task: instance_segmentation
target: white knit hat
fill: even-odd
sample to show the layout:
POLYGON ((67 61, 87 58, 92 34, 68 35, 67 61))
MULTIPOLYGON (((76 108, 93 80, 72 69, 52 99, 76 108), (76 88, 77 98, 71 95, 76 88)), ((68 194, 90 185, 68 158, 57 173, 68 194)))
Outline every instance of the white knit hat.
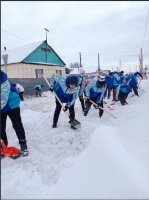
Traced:
POLYGON ((80 73, 85 73, 85 71, 82 67, 80 70, 79 68, 79 73, 82 74, 80 73))

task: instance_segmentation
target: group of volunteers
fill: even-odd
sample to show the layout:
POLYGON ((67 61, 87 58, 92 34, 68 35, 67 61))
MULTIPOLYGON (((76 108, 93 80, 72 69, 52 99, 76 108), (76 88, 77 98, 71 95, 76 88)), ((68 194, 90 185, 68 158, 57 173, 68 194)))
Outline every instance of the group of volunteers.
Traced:
MULTIPOLYGON (((62 76, 54 73, 50 79, 50 91, 52 92, 54 91, 62 103, 65 103, 64 111, 69 110, 70 116, 72 120, 75 119, 75 110, 74 108, 77 98, 79 98, 84 116, 87 116, 92 105, 94 105, 94 107, 99 109, 99 117, 101 118, 104 112, 103 105, 104 99, 107 97, 109 100, 112 92, 113 96, 112 101, 120 101, 121 105, 125 105, 128 104, 126 100, 129 93, 133 90, 135 95, 139 97, 138 90, 138 77, 141 77, 143 79, 141 72, 132 73, 124 75, 124 71, 118 72, 119 71, 109 72, 107 76, 100 75, 102 76, 96 76, 91 79, 86 79, 84 75, 86 71, 82 68, 80 68, 78 75, 71 75, 67 77, 62 76)), ((56 97, 56 106, 54 114, 52 127, 57 129, 57 124, 62 107, 56 97)), ((71 128, 75 128, 71 126, 71 128)))
MULTIPOLYGON (((138 90, 138 76, 143 79, 142 74, 138 72, 124 75, 124 71, 118 72, 109 72, 109 74, 105 76, 100 75, 95 77, 91 79, 86 79, 85 74, 85 70, 81 67, 77 75, 70 75, 67 77, 57 74, 53 74, 50 78, 50 86, 49 90, 53 93, 54 92, 64 106, 63 109, 57 98, 55 96, 56 107, 54 112, 52 128, 57 128, 57 124, 61 110, 62 108, 65 113, 69 109, 70 119, 71 120, 75 119, 75 103, 78 97, 81 104, 82 111, 84 116, 87 116, 92 105, 94 105, 94 107, 99 109, 99 117, 101 118, 104 112, 103 105, 104 99, 107 97, 109 100, 112 92, 113 96, 112 101, 119 101, 123 105, 128 104, 126 100, 129 93, 133 90, 135 95, 139 97, 138 90)), ((18 138, 20 145, 22 156, 27 156, 29 153, 24 129, 21 118, 20 111, 20 101, 24 100, 22 95, 24 90, 17 84, 13 84, 9 81, 6 73, 1 70, 1 138, 4 142, 7 147, 8 145, 8 141, 6 133, 6 120, 8 115, 18 138), (19 94, 20 90, 21 92, 20 97, 19 94)), ((33 88, 36 92, 36 96, 41 95, 44 85, 37 85, 33 88)), ((75 129, 72 124, 70 128, 75 129)), ((2 154, 0 158, 4 157, 2 154)))
POLYGON ((106 85, 106 89, 104 95, 104 99, 107 95, 108 99, 109 99, 111 95, 111 91, 112 91, 113 97, 112 101, 120 101, 121 104, 124 105, 128 104, 126 100, 127 98, 129 93, 133 91, 132 90, 134 91, 134 95, 135 95, 139 97, 138 90, 138 78, 139 76, 142 80, 143 78, 143 77, 141 73, 139 72, 132 73, 124 75, 124 71, 119 72, 115 71, 116 72, 109 72, 109 73, 105 78, 106 85))

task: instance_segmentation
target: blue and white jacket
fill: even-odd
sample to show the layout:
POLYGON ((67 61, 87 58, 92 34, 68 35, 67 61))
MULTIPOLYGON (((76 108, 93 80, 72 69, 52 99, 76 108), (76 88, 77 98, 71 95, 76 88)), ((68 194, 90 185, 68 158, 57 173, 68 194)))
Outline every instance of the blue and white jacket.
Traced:
POLYGON ((40 84, 39 85, 35 85, 34 90, 36 90, 40 92, 41 93, 42 93, 42 89, 43 90, 40 84))
POLYGON ((20 106, 20 98, 17 92, 15 87, 10 83, 7 77, 7 74, 1 70, 1 113, 3 113, 15 108, 16 108, 20 106))
MULTIPOLYGON (((78 96, 78 94, 80 87, 78 86, 73 89, 71 89, 69 85, 69 81, 70 77, 67 77, 67 78, 61 75, 56 74, 52 74, 52 77, 50 79, 50 87, 54 89, 55 92, 61 101, 62 103, 66 103, 68 106, 69 107, 74 104, 78 96)), ((56 100, 57 102, 57 99, 56 100)))
POLYGON ((78 78, 79 82, 78 84, 80 87, 80 89, 78 94, 79 96, 83 96, 84 88, 85 88, 85 84, 86 80, 85 77, 80 74, 78 74, 78 78))
POLYGON ((110 75, 106 75, 105 78, 106 85, 111 88, 112 88, 112 76, 110 75))
POLYGON ((118 100, 119 93, 121 92, 125 93, 129 93, 133 91, 132 90, 130 86, 127 84, 123 83, 117 87, 116 90, 117 91, 116 94, 116 100, 118 100))
POLYGON ((120 77, 117 72, 113 72, 112 79, 111 84, 112 82, 111 86, 112 84, 112 87, 116 89, 119 85, 120 83, 120 77))
POLYGON ((138 84, 138 80, 137 76, 140 76, 143 80, 143 77, 141 73, 139 72, 135 72, 137 73, 127 75, 126 77, 130 80, 129 85, 132 86, 134 84, 138 84))
POLYGON ((86 98, 88 99, 97 98, 97 103, 101 103, 101 101, 102 101, 105 90, 105 88, 100 88, 98 85, 99 80, 97 79, 92 79, 88 84, 85 89, 86 93, 86 98))

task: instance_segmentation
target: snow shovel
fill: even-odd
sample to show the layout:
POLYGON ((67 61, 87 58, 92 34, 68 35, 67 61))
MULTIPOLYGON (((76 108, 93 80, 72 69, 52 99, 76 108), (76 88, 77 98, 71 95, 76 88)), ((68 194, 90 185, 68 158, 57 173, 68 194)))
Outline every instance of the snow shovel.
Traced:
POLYGON ((21 155, 21 150, 14 147, 7 147, 1 138, 1 154, 5 156, 11 157, 12 159, 16 159, 20 157, 21 155))
MULTIPOLYGON (((99 104, 97 104, 91 100, 90 101, 92 104, 97 106, 101 109, 106 112, 114 118, 117 118, 115 116, 105 109, 99 106, 97 105, 99 104)), ((85 100, 87 99, 85 98, 84 98, 85 100)))
MULTIPOLYGON (((73 128, 78 129, 81 127, 81 123, 75 119, 71 119, 70 114, 66 111, 64 111, 68 116, 70 120, 69 122, 73 128)), ((56 98, 59 102, 63 109, 65 108, 63 104, 59 98, 53 90, 53 94, 54 94, 56 98)), ((44 75, 42 75, 49 87, 50 87, 50 85, 48 81, 44 75)))

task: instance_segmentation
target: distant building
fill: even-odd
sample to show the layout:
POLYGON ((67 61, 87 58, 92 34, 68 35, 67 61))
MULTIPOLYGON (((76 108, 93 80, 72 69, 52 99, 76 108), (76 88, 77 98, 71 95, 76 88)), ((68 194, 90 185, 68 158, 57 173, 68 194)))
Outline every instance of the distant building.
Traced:
POLYGON ((34 43, 19 47, 14 49, 8 50, 5 49, 2 53, 1 51, 1 58, 3 54, 4 55, 8 54, 8 58, 6 70, 2 57, 1 60, 1 68, 2 70, 7 72, 9 78, 41 78, 43 73, 44 73, 46 77, 50 77, 53 73, 58 73, 62 75, 65 75, 65 66, 66 64, 64 62, 54 50, 53 48, 46 43, 46 41, 42 41, 40 42, 34 43))
MULTIPOLYGON (((88 77, 92 77, 91 78, 98 75, 98 69, 96 70, 87 69, 83 67, 85 70, 85 74, 84 75, 88 77)), ((78 74, 79 71, 78 68, 74 68, 70 73, 70 75, 74 75, 78 74)), ((99 75, 104 74, 108 74, 110 70, 101 70, 101 73, 100 71, 99 75)))

